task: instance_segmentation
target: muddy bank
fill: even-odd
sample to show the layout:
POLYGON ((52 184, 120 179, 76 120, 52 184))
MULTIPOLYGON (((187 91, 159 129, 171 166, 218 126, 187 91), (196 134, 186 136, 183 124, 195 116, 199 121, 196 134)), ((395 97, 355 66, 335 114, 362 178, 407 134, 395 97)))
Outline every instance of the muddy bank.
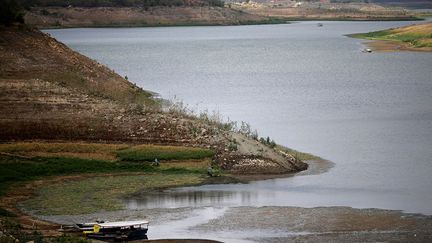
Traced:
MULTIPOLYGON (((59 235, 57 230, 61 224, 70 224, 76 222, 94 221, 96 219, 104 219, 114 221, 129 219, 136 217, 140 218, 155 215, 151 220, 157 222, 164 222, 164 218, 159 214, 175 215, 170 208, 166 213, 164 209, 153 209, 150 214, 140 214, 141 210, 124 210, 108 212, 104 210, 98 213, 81 215, 67 216, 45 216, 39 215, 33 211, 27 209, 22 204, 30 199, 38 197, 40 190, 50 185, 58 185, 63 186, 68 183, 72 183, 78 181, 84 181, 96 178, 129 177, 144 175, 143 173, 103 173, 62 176, 51 178, 41 179, 26 183, 22 183, 13 190, 3 196, 0 206, 19 216, 15 219, 27 229, 32 229, 35 227, 45 235, 59 235)), ((196 185, 242 183, 246 183, 252 181, 288 177, 296 175, 304 175, 322 173, 333 167, 333 163, 321 160, 315 160, 313 161, 307 161, 309 165, 309 169, 301 173, 293 174, 277 174, 271 175, 265 174, 243 175, 230 175, 215 177, 205 177, 202 182, 196 185)), ((132 194, 127 197, 138 197, 143 194, 147 194, 150 192, 143 189, 132 194)), ((187 215, 179 214, 176 219, 188 216, 187 215)), ((173 220, 172 217, 166 220, 173 220)))
POLYGON ((405 214, 398 211, 394 211, 375 209, 356 209, 345 207, 313 208, 285 207, 263 207, 259 208, 245 207, 231 208, 222 217, 212 220, 206 224, 198 225, 194 229, 202 232, 211 231, 241 231, 245 232, 252 231, 262 231, 261 236, 251 237, 246 239, 262 242, 276 242, 299 241, 303 242, 326 241, 346 242, 347 241, 368 241, 372 242, 381 241, 414 241, 423 242, 432 240, 432 217, 428 216, 409 214, 405 214))
MULTIPOLYGON (((189 212, 177 216, 173 212, 177 209, 153 209, 148 213, 142 214, 142 210, 124 210, 108 212, 104 210, 98 213, 81 215, 65 216, 60 215, 56 216, 43 216, 24 208, 23 203, 33 198, 37 197, 41 189, 49 185, 62 185, 76 181, 83 181, 95 178, 110 178, 113 176, 119 177, 138 176, 143 173, 102 173, 97 174, 89 174, 64 176, 42 179, 27 183, 23 183, 14 190, 9 192, 4 196, 0 206, 19 216, 15 219, 22 224, 24 228, 29 228, 35 227, 46 235, 58 235, 58 230, 61 224, 70 224, 76 222, 93 221, 96 219, 104 219, 112 221, 146 217, 151 217, 151 215, 156 215, 150 219, 158 223, 164 222, 164 218, 159 216, 162 214, 173 215, 177 218, 169 218, 166 220, 172 220, 186 217, 189 212)), ((322 173, 330 169, 333 165, 331 162, 322 160, 315 160, 313 161, 307 161, 309 165, 309 169, 303 172, 294 174, 285 174, 267 175, 263 174, 245 175, 235 175, 215 177, 208 177, 199 185, 218 184, 243 183, 260 180, 288 177, 296 175, 308 175, 322 173)), ((127 197, 140 197, 140 195, 149 193, 149 191, 139 191, 127 197)), ((183 212, 180 208, 176 211, 183 212)))
MULTIPOLYGON (((49 216, 31 215, 37 218, 57 225, 91 221, 98 219, 113 221, 122 220, 147 219, 151 224, 148 236, 150 240, 163 239, 203 239, 216 240, 224 242, 285 242, 289 241, 308 242, 324 241, 339 242, 356 241, 367 242, 388 241, 421 242, 428 242, 432 240, 432 216, 406 213, 399 211, 379 209, 356 209, 348 207, 322 207, 310 208, 283 206, 246 207, 229 206, 225 207, 192 207, 158 208, 131 210, 125 210, 78 215, 53 215, 49 216)), ((308 175, 322 173, 331 168, 331 163, 321 165, 318 160, 309 164, 309 169, 296 175, 308 175)))
POLYGON ((89 215, 69 216, 45 216, 44 219, 61 223, 74 221, 79 222, 96 218, 102 218, 110 220, 120 220, 146 218, 152 222, 149 232, 149 239, 172 238, 190 238, 219 240, 226 242, 281 242, 294 241, 305 242, 328 241, 336 242, 359 241, 363 242, 392 241, 427 242, 432 240, 432 217, 418 214, 409 214, 396 211, 377 209, 355 209, 347 207, 324 207, 312 208, 290 207, 233 207, 229 208, 189 208, 159 209, 128 211, 122 211, 89 215), (172 228, 168 231, 162 232, 167 226, 172 228))

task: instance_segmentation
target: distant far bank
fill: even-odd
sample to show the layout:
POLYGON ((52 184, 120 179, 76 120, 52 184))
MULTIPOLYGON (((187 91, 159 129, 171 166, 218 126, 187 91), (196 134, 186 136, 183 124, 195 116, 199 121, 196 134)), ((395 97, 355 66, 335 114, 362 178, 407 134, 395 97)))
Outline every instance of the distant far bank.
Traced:
POLYGON ((273 7, 266 5, 236 4, 232 3, 224 6, 164 6, 140 7, 135 6, 121 7, 106 6, 102 7, 64 7, 60 6, 32 7, 27 10, 24 18, 26 24, 40 28, 66 28, 89 27, 144 27, 167 26, 198 26, 221 25, 246 25, 269 24, 282 24, 291 21, 317 20, 352 21, 388 21, 421 20, 410 12, 385 8, 369 8, 347 5, 341 5, 339 9, 318 7, 313 5, 299 8, 282 6, 278 7, 273 7))
POLYGON ((86 27, 142 27, 165 26, 196 26, 219 25, 239 25, 262 24, 278 24, 288 22, 284 18, 254 15, 241 11, 223 7, 211 6, 179 6, 173 7, 158 6, 149 8, 131 7, 35 7, 25 13, 25 22, 29 25, 41 28, 63 28, 86 27))

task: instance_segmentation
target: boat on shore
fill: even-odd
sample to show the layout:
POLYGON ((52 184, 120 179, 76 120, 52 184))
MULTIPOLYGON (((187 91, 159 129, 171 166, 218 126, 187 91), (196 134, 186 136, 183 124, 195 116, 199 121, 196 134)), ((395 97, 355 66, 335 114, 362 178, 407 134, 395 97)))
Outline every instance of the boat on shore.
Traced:
MULTIPOLYGON (((145 220, 137 220, 135 221, 122 221, 114 222, 98 223, 94 224, 90 230, 84 230, 83 232, 86 237, 92 239, 111 241, 122 241, 126 240, 147 239, 147 234, 149 222, 145 220)), ((85 223, 83 228, 84 228, 93 223, 85 223)))
POLYGON ((81 223, 77 223, 76 222, 75 227, 82 231, 91 230, 93 230, 94 225, 101 223, 105 223, 105 221, 98 221, 98 220, 94 222, 81 223))

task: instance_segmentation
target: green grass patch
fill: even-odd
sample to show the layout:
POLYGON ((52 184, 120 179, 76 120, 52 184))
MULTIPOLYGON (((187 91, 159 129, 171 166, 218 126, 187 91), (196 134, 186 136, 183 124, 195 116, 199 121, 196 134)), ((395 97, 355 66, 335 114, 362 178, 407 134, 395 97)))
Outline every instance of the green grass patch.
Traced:
POLYGON ((99 173, 142 172, 149 173, 151 172, 163 174, 178 175, 187 173, 191 174, 202 175, 206 173, 206 167, 208 163, 208 159, 214 155, 214 151, 207 149, 169 146, 163 146, 143 145, 131 147, 127 145, 119 144, 96 144, 74 143, 42 143, 24 143, 0 144, 0 152, 4 153, 0 158, 0 195, 4 194, 9 188, 15 184, 29 181, 45 177, 49 177, 78 174, 99 173), (152 161, 156 158, 163 161, 160 166, 153 166, 148 162, 142 161, 152 161), (105 157, 100 154, 114 157, 114 160, 104 159, 93 159, 93 157, 105 157), (84 154, 85 158, 73 157, 77 154, 84 154), (168 160, 187 160, 185 161, 178 161, 170 164, 168 160), (45 155, 37 157, 31 157, 36 153, 45 155))
MULTIPOLYGON (((95 178, 87 179, 80 181, 71 181, 63 184, 42 187, 39 192, 39 196, 24 203, 24 207, 41 214, 72 214, 89 213, 104 210, 117 210, 122 208, 121 197, 138 191, 166 187, 179 186, 197 184, 203 181, 210 159, 214 154, 214 150, 185 147, 143 145, 131 147, 127 145, 63 143, 16 143, 12 144, 0 144, 0 171, 0 196, 11 188, 36 179, 79 174, 95 174, 95 178), (54 156, 67 153, 76 154, 111 154, 114 158, 118 154, 118 160, 112 160, 54 156), (152 166, 150 162, 156 158, 162 161, 160 166, 152 166), (117 175, 125 172, 139 172, 139 175, 117 175), (35 154, 45 153, 48 157, 31 157, 35 154), (98 177, 98 174, 108 174, 113 176, 102 176, 98 177)), ((11 215, 6 211, 0 208, 0 216, 11 215)))
POLYGON ((366 33, 362 33, 350 35, 351 37, 358 38, 372 39, 383 38, 391 34, 391 32, 387 30, 381 30, 383 31, 378 31, 366 33))
MULTIPOLYGON (((74 214, 89 213, 106 210, 117 210, 123 208, 120 198, 128 194, 147 189, 197 184, 203 181, 206 171, 206 167, 177 167, 161 166, 153 166, 146 162, 93 160, 76 158, 26 158, 10 156, 0 156, 0 195, 4 194, 10 188, 32 180, 55 176, 79 174, 96 174, 93 178, 80 181, 74 181, 42 187, 39 192, 39 196, 23 203, 24 207, 41 214, 74 214), (141 172, 140 175, 114 175, 121 172, 141 172), (113 176, 97 176, 101 173, 113 174, 113 176)), ((6 211, 0 208, 0 216, 11 215, 6 211)))
POLYGON ((70 158, 35 158, 27 159, 14 157, 2 156, 0 159, 0 164, 1 168, 0 173, 0 196, 13 183, 33 180, 41 177, 85 173, 113 172, 136 171, 153 171, 156 169, 147 164, 137 163, 124 163, 126 162, 116 163, 104 161, 70 158))
POLYGON ((203 159, 213 157, 215 153, 213 150, 208 149, 194 148, 188 147, 166 146, 161 146, 143 145, 141 146, 137 146, 130 148, 117 151, 117 155, 121 160, 126 161, 153 161, 157 158, 159 160, 178 160, 199 159, 203 159))
POLYGON ((351 36, 358 38, 362 38, 374 40, 392 40, 406 42, 411 42, 423 37, 423 35, 405 34, 392 34, 392 32, 388 31, 375 31, 377 32, 372 32, 361 34, 356 34, 351 36))
POLYGON ((126 196, 144 190, 151 190, 182 185, 192 185, 202 183, 204 179, 203 175, 190 173, 176 174, 170 174, 150 173, 145 175, 97 177, 83 180, 76 180, 58 184, 42 187, 38 192, 38 196, 24 202, 23 206, 27 209, 31 210, 38 214, 47 215, 70 214, 78 214, 91 213, 105 210, 106 211, 118 210, 123 209, 123 205, 120 199, 126 196))
POLYGON ((0 195, 4 193, 12 184, 19 182, 24 182, 43 177, 93 173, 107 173, 130 172, 156 172, 164 174, 179 174, 184 173, 205 174, 205 168, 186 168, 161 168, 149 165, 151 163, 142 163, 127 161, 118 161, 114 162, 101 160, 94 160, 75 158, 45 158, 39 157, 27 159, 23 158, 4 156, 0 156, 0 163, 1 168, 0 173, 0 195))
POLYGON ((417 25, 385 30, 378 31, 366 33, 353 34, 348 36, 355 38, 360 38, 364 39, 375 40, 394 41, 406 43, 413 47, 432 47, 432 33, 431 29, 430 24, 425 24, 421 25, 417 25))

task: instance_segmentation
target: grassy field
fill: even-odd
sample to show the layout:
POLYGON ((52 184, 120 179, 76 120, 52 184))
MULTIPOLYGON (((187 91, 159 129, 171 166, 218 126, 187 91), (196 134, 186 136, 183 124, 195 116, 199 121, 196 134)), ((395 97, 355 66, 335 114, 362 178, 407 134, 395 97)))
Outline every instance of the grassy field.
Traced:
POLYGON ((137 146, 117 151, 117 156, 123 161, 154 161, 156 157, 160 160, 176 160, 199 159, 208 158, 214 156, 214 151, 209 149, 191 148, 185 147, 163 146, 143 145, 137 146))
POLYGON ((75 180, 59 184, 50 185, 42 188, 38 191, 38 196, 24 202, 23 205, 26 209, 34 210, 36 214, 52 215, 65 214, 69 215, 76 214, 91 213, 104 210, 106 211, 119 210, 123 208, 121 198, 127 195, 143 190, 153 190, 159 188, 173 187, 180 185, 190 185, 202 183, 204 180, 203 174, 185 173, 176 174, 162 173, 149 173, 142 175, 114 176, 107 176, 91 178, 83 180, 75 180))
POLYGON ((132 146, 124 144, 61 143, 52 143, 34 142, 26 143, 0 144, 0 196, 4 195, 9 189, 16 185, 38 179, 49 179, 59 176, 95 174, 114 174, 132 172, 141 174, 136 176, 99 178, 100 186, 87 187, 88 191, 78 190, 73 193, 73 189, 67 191, 59 188, 57 192, 65 192, 52 202, 42 195, 38 199, 27 205, 41 206, 46 205, 46 209, 53 207, 49 213, 75 213, 92 212, 98 210, 111 210, 118 209, 120 204, 116 203, 119 196, 141 189, 155 188, 178 185, 195 184, 201 181, 207 167, 211 162, 211 158, 214 154, 213 150, 206 149, 183 147, 146 145, 132 146), (59 208, 61 197, 77 204, 72 207, 68 206, 69 209, 74 208, 79 211, 62 211, 66 208, 59 208), (160 166, 152 166, 150 162, 156 158, 160 160, 160 166), (82 206, 78 202, 82 199, 80 192, 84 193, 89 200, 83 200, 82 206), (107 200, 99 200, 99 195, 104 195, 107 200), (88 196, 96 194, 95 199, 88 196), (72 201, 75 197, 78 201, 72 201), (107 182, 101 183, 102 179, 107 182))
POLYGON ((372 40, 380 40, 395 41, 405 43, 415 48, 427 48, 432 47, 432 23, 421 24, 408 26, 404 27, 391 29, 372 32, 366 33, 354 34, 349 36, 356 38, 360 38, 372 40))
MULTIPOLYGON (((58 214, 81 214, 122 209, 121 197, 143 190, 151 190, 168 187, 200 184, 206 181, 207 166, 210 165, 215 152, 209 149, 177 146, 142 145, 115 144, 73 143, 20 142, 0 144, 0 198, 12 188, 19 188, 23 185, 35 180, 43 186, 36 186, 37 196, 23 202, 22 206, 39 214, 49 215, 58 214), (151 165, 155 158, 161 161, 159 166, 151 165), (67 176, 77 175, 72 178, 67 176)), ((298 159, 305 160, 320 159, 313 155, 278 146, 278 149, 294 155, 298 159)), ((0 215, 9 213, 0 207, 0 215)))
MULTIPOLYGON (((47 215, 66 214, 80 214, 123 209, 121 199, 129 194, 170 187, 202 184, 206 179, 206 169, 210 162, 214 152, 207 149, 168 146, 170 147, 147 145, 132 146, 125 144, 64 143, 47 143, 41 142, 23 143, 16 143, 0 144, 0 230, 7 234, 0 237, 0 242, 13 242, 18 239, 22 242, 44 242, 42 233, 38 231, 24 232, 21 223, 32 224, 25 221, 20 222, 20 213, 12 208, 18 201, 25 208, 39 214, 47 215), (161 161, 160 166, 152 166, 148 160, 153 160, 156 155, 161 161), (29 200, 21 201, 30 196, 29 200), (31 196, 34 191, 37 196, 31 196), (122 157, 117 157, 120 153, 122 157)), ((52 237, 49 242, 88 242, 84 239, 72 236, 52 237)))

